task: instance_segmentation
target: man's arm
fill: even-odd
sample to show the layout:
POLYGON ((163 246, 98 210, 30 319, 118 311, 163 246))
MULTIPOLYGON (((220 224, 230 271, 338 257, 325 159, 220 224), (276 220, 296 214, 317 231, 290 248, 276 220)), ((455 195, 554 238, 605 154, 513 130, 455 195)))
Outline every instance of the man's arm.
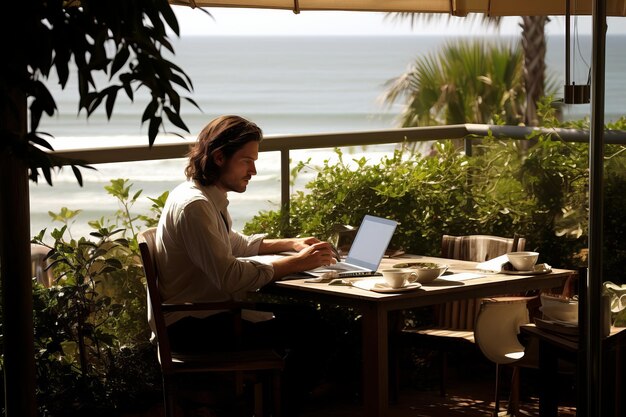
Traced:
POLYGON ((308 237, 304 238, 297 238, 275 239, 264 239, 261 243, 259 249, 259 255, 276 254, 276 253, 292 251, 298 252, 320 242, 319 240, 313 237, 308 237))

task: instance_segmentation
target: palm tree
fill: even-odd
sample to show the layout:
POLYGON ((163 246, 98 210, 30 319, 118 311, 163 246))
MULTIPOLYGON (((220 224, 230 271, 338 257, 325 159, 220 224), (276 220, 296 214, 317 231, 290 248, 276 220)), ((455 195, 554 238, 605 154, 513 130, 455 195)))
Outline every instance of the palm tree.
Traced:
POLYGON ((524 82, 526 93, 526 102, 524 123, 529 126, 538 126, 537 109, 537 104, 540 98, 544 96, 544 88, 546 84, 545 71, 546 67, 545 62, 546 48, 545 27, 549 20, 548 16, 523 16, 520 25, 522 28, 522 45, 524 52, 524 82))
MULTIPOLYGON (((526 99, 523 122, 529 126, 534 126, 538 124, 537 113, 536 114, 538 100, 544 96, 544 88, 546 80, 545 67, 546 42, 545 33, 545 27, 549 20, 548 16, 523 16, 519 26, 522 28, 522 40, 521 44, 524 52, 524 67, 523 76, 526 99)), ((412 26, 420 19, 430 20, 441 16, 437 14, 419 13, 392 13, 388 15, 393 19, 404 20, 409 20, 412 26)), ((501 21, 500 17, 492 16, 482 15, 482 23, 499 27, 501 21)), ((448 15, 447 19, 452 19, 448 15)))
POLYGON ((480 41, 464 41, 446 44, 437 54, 416 59, 412 67, 404 74, 388 82, 389 88, 383 96, 384 102, 391 103, 406 97, 406 106, 401 116, 402 127, 414 126, 471 123, 496 123, 501 121, 510 124, 519 124, 523 119, 523 111, 525 98, 523 86, 523 55, 520 48, 499 44, 486 44, 480 41))

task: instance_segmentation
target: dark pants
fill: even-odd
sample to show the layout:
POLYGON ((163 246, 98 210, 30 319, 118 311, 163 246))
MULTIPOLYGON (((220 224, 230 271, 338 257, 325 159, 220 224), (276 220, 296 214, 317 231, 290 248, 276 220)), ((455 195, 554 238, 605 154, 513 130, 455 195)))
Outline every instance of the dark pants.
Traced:
MULTIPOLYGON (((323 322, 313 308, 299 305, 273 305, 266 306, 267 311, 273 311, 275 319, 256 323, 242 321, 241 349, 274 349, 285 358, 284 387, 284 394, 288 409, 294 410, 295 406, 305 401, 308 394, 324 377, 328 370, 328 354, 331 349, 334 338, 332 329, 323 322)), ((178 321, 167 327, 173 352, 183 352, 225 351, 234 349, 236 345, 231 313, 222 313, 201 319, 189 317, 178 321)))

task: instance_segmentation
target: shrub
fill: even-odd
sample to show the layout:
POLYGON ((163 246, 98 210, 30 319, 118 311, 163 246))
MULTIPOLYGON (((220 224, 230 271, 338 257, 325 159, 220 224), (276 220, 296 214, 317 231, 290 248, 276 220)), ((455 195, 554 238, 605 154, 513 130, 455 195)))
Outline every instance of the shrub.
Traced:
MULTIPOLYGON (((73 239, 67 228, 73 217, 81 211, 63 208, 60 213, 50 213, 52 218, 65 224, 59 229, 55 229, 49 234, 54 240, 49 257, 56 282, 49 288, 34 284, 34 314, 37 374, 37 396, 41 416, 100 414, 107 415, 125 408, 141 406, 141 398, 152 395, 160 389, 159 368, 156 358, 156 348, 150 343, 145 300, 144 275, 137 244, 138 220, 143 220, 148 226, 153 225, 167 197, 166 193, 152 200, 152 216, 133 216, 130 211, 142 192, 130 193, 132 185, 127 180, 112 180, 105 190, 119 201, 120 209, 113 218, 103 218, 89 223, 94 230, 88 238, 73 239)), ((44 246, 45 228, 32 240, 44 246)))

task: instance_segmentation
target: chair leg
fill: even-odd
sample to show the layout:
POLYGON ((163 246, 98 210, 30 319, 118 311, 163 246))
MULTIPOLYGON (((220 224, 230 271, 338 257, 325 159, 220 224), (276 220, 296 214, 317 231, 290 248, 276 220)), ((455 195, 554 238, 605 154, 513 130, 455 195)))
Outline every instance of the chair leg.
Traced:
POLYGON ((167 417, 176 417, 176 401, 175 388, 171 381, 169 377, 163 376, 163 392, 165 415, 167 417))
POLYGON ((495 403, 494 408, 493 417, 498 417, 499 413, 499 409, 500 387, 500 365, 496 363, 496 368, 495 389, 495 403))
POLYGON ((507 409, 507 413, 512 416, 516 416, 519 410, 520 392, 520 375, 521 369, 517 366, 513 366, 511 384, 509 401, 507 409))
POLYGON ((263 382, 256 382, 254 385, 254 417, 263 417, 264 412, 263 407, 263 382))

